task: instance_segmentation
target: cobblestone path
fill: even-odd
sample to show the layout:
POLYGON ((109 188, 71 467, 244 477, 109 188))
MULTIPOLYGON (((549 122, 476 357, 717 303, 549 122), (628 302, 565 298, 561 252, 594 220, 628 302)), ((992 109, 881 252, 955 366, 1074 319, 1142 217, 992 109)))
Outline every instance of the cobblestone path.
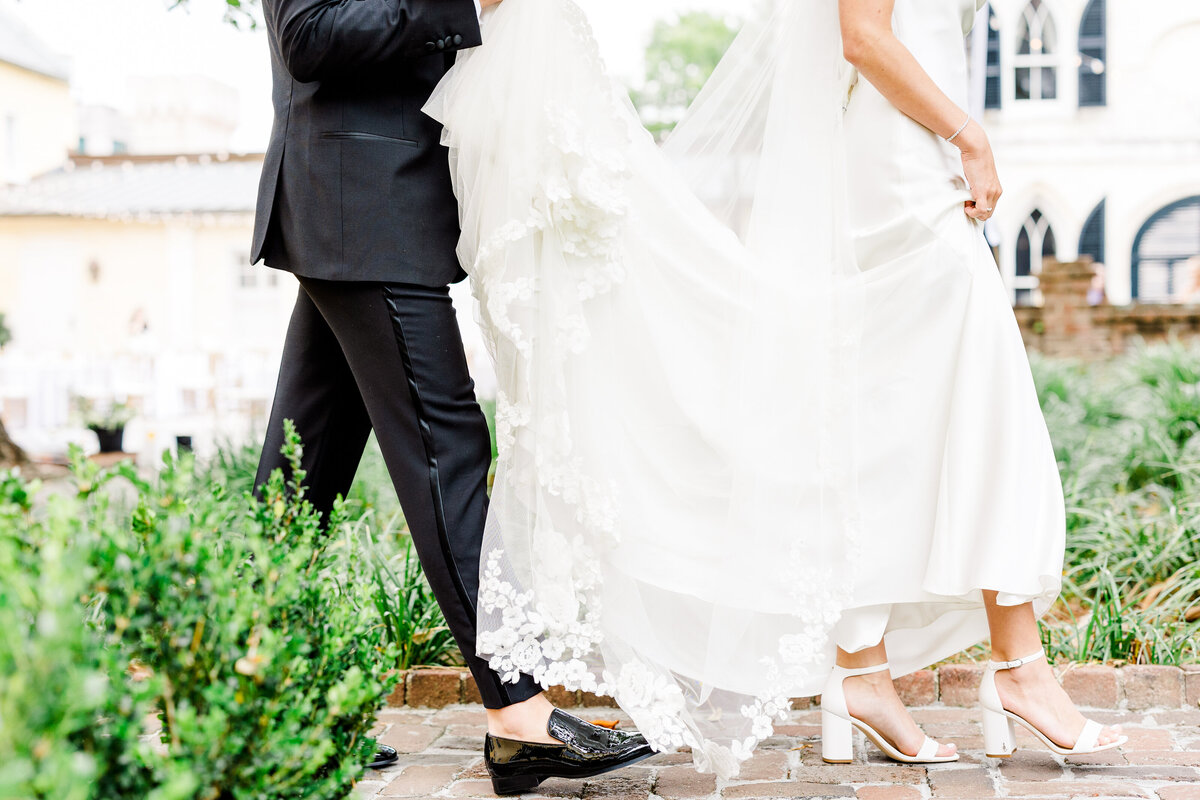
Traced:
MULTIPOLYGON (((1155 711, 1093 711, 1088 714, 1105 723, 1123 723, 1131 740, 1122 751, 1090 757, 1062 759, 1040 748, 1022 731, 1023 748, 1009 761, 984 758, 977 710, 936 706, 915 709, 914 715, 931 737, 957 742, 963 755, 959 763, 926 767, 903 766, 889 761, 859 737, 859 763, 846 766, 825 766, 819 756, 819 710, 793 711, 791 724, 780 726, 775 737, 765 742, 737 780, 722 781, 694 772, 688 754, 663 754, 625 770, 587 781, 551 780, 529 797, 576 798, 583 800, 748 800, 752 798, 857 798, 861 800, 977 800, 987 798, 1066 800, 1073 798, 1145 798, 1149 800, 1200 800, 1200 709, 1155 711)), ((480 755, 485 715, 479 706, 457 705, 437 710, 399 709, 381 712, 382 740, 404 754, 396 767, 368 773, 359 787, 360 797, 483 798, 493 797, 480 755)), ((572 712, 589 719, 627 719, 614 709, 586 708, 572 712)))

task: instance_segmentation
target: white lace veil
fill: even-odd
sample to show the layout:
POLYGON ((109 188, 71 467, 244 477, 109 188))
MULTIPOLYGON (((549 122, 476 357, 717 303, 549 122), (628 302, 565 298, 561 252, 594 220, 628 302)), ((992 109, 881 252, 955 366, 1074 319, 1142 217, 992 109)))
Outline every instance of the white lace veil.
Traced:
POLYGON ((783 715, 788 698, 818 693, 832 658, 831 634, 844 605, 855 537, 857 349, 861 314, 845 213, 841 116, 852 73, 841 59, 836 0, 787 0, 744 31, 662 153, 642 127, 623 90, 605 72, 585 17, 572 0, 508 0, 485 16, 485 46, 463 54, 425 109, 444 125, 464 233, 458 252, 470 275, 497 373, 500 456, 485 540, 479 611, 479 650, 509 680, 524 671, 546 684, 613 695, 653 743, 662 748, 691 746, 698 767, 730 776, 783 715))
MULTIPOLYGON (((714 214, 735 232, 753 255, 753 268, 743 276, 741 295, 758 313, 743 320, 738 407, 747 410, 742 425, 741 463, 734 472, 743 483, 732 507, 741 521, 745 550, 761 560, 764 553, 778 553, 779 564, 758 563, 758 571, 777 569, 793 590, 787 613, 811 623, 804 631, 805 645, 823 647, 822 657, 792 666, 787 687, 798 696, 821 691, 817 681, 831 665, 832 641, 820 641, 821 632, 832 633, 831 614, 846 603, 857 554, 858 388, 858 357, 864 316, 862 291, 848 216, 843 113, 859 76, 842 56, 837 0, 775 0, 767 13, 747 23, 663 149, 714 214)), ((739 565, 754 575, 754 564, 739 565)))

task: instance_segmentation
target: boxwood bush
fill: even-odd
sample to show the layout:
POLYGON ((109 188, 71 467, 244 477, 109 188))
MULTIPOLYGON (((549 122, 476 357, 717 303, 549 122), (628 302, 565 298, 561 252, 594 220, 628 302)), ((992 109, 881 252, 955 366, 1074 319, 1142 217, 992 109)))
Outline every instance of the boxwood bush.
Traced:
POLYGON ((82 528, 74 503, 53 503, 37 518, 32 512, 34 486, 23 482, 17 473, 0 474, 0 777, 0 797, 81 800, 94 797, 146 797, 151 786, 150 745, 139 740, 153 697, 152 682, 131 680, 127 674, 128 658, 116 649, 105 647, 101 626, 87 620, 84 602, 91 589, 92 570, 87 548, 76 546, 82 528))
POLYGON ((373 569, 360 526, 346 524, 341 510, 324 526, 304 498, 299 441, 290 431, 285 452, 293 467, 290 483, 276 473, 260 500, 206 481, 190 457, 168 461, 152 484, 141 480, 130 466, 105 471, 79 457, 75 460, 76 496, 33 503, 35 488, 11 473, 0 482, 0 623, 6 627, 0 651, 0 796, 19 798, 229 798, 339 798, 347 796, 375 744, 368 735, 400 657, 380 616, 373 569), (162 732, 139 738, 152 708, 162 732), (121 497, 129 497, 132 508, 120 508, 121 497))

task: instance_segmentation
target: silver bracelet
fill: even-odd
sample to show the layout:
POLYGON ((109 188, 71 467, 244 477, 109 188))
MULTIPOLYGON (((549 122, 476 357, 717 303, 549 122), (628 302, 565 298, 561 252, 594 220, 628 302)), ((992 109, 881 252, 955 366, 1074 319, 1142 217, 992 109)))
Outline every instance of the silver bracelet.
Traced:
POLYGON ((949 143, 952 143, 965 129, 971 121, 971 117, 969 113, 966 120, 958 130, 952 135, 945 140, 949 143))

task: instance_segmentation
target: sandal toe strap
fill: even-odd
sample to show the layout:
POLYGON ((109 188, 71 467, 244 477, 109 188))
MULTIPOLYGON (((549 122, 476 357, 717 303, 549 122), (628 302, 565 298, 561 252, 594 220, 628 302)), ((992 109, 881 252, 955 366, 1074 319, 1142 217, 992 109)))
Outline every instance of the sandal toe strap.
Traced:
POLYGON ((1072 752, 1082 753, 1094 750, 1097 746, 1099 738, 1103 730, 1103 726, 1094 720, 1088 719, 1076 742, 1075 746, 1072 748, 1072 752))
POLYGON ((936 757, 941 746, 939 742, 927 736, 926 737, 916 757, 922 760, 928 760, 936 757))

